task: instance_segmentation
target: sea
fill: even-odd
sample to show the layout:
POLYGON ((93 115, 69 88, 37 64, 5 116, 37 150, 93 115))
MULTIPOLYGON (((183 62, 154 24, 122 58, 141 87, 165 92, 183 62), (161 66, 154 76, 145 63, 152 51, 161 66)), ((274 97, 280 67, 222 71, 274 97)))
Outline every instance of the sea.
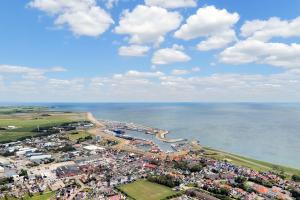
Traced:
MULTIPOLYGON (((190 140, 194 139, 199 141, 201 145, 264 161, 292 167, 300 169, 300 103, 55 103, 51 104, 33 104, 40 105, 49 106, 56 110, 92 112, 96 118, 135 123, 171 131, 166 137, 173 138, 184 138, 190 140)), ((171 150, 170 144, 161 142, 151 135, 132 131, 127 133, 135 137, 152 140, 158 144, 163 150, 171 150)))

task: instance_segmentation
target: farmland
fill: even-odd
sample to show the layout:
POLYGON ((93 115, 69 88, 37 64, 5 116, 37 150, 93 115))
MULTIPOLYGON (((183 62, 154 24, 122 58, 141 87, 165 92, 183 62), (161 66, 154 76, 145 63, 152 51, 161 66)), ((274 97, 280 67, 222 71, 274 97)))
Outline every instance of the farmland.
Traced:
MULTIPOLYGON (((61 124, 77 121, 84 120, 84 114, 78 113, 69 113, 44 111, 40 112, 25 112, 9 114, 0 114, 0 143, 11 141, 16 141, 16 140, 32 136, 37 136, 35 135, 40 134, 34 130, 45 127, 63 125, 61 124)), ((8 110, 10 109, 5 109, 8 110)))

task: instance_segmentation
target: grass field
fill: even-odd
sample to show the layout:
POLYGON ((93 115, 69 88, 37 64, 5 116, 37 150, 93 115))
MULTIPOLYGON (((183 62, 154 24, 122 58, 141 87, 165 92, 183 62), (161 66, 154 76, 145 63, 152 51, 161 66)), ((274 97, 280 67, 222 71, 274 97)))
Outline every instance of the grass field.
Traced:
POLYGON ((84 138, 91 135, 92 134, 87 133, 89 132, 84 131, 80 131, 76 134, 72 133, 69 133, 68 136, 69 140, 76 141, 81 138, 84 138))
POLYGON ((59 125, 65 123, 83 120, 84 118, 83 114, 75 113, 50 112, 49 114, 45 115, 45 113, 42 114, 38 113, 28 113, 17 115, 12 114, 8 115, 7 114, 3 115, 0 114, 0 127, 5 128, 9 126, 15 126, 15 129, 7 130, 0 130, 0 142, 10 141, 14 141, 19 139, 23 137, 33 136, 39 134, 32 131, 38 127, 42 128, 42 127, 59 125))
POLYGON ((289 167, 274 164, 245 157, 225 152, 206 147, 203 148, 212 155, 209 156, 220 160, 227 160, 234 164, 247 167, 254 170, 261 171, 271 171, 269 170, 278 171, 282 170, 284 171, 286 175, 290 176, 296 174, 296 175, 300 175, 300 170, 289 167))
POLYGON ((31 197, 28 197, 30 196, 23 198, 26 200, 48 200, 53 197, 55 196, 55 192, 48 192, 46 193, 45 193, 41 195, 38 194, 31 197))
POLYGON ((119 188, 122 192, 126 193, 128 196, 137 200, 158 200, 163 199, 169 196, 171 196, 177 194, 176 192, 165 186, 154 183, 144 180, 139 180, 132 183, 124 185, 119 188))
POLYGON ((48 108, 44 107, 27 106, 18 106, 2 107, 0 105, 0 114, 8 114, 25 113, 29 113, 36 112, 41 110, 45 110, 48 108))

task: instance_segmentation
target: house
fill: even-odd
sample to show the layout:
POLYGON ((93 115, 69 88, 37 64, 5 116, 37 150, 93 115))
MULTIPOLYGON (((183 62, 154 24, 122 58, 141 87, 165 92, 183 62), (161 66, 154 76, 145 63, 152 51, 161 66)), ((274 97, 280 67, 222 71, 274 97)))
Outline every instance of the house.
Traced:
POLYGON ((143 164, 143 167, 151 170, 155 170, 157 167, 157 165, 152 164, 148 163, 144 163, 146 164, 143 164))

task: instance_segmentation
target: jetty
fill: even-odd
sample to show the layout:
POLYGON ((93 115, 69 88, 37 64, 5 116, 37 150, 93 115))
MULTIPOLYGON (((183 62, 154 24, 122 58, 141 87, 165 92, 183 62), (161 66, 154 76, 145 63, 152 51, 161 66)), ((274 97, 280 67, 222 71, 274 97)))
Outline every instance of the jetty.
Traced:
POLYGON ((186 141, 186 139, 181 139, 183 138, 175 139, 167 138, 165 137, 168 133, 169 135, 169 131, 163 130, 158 131, 156 134, 155 133, 157 139, 167 143, 174 143, 186 141))

